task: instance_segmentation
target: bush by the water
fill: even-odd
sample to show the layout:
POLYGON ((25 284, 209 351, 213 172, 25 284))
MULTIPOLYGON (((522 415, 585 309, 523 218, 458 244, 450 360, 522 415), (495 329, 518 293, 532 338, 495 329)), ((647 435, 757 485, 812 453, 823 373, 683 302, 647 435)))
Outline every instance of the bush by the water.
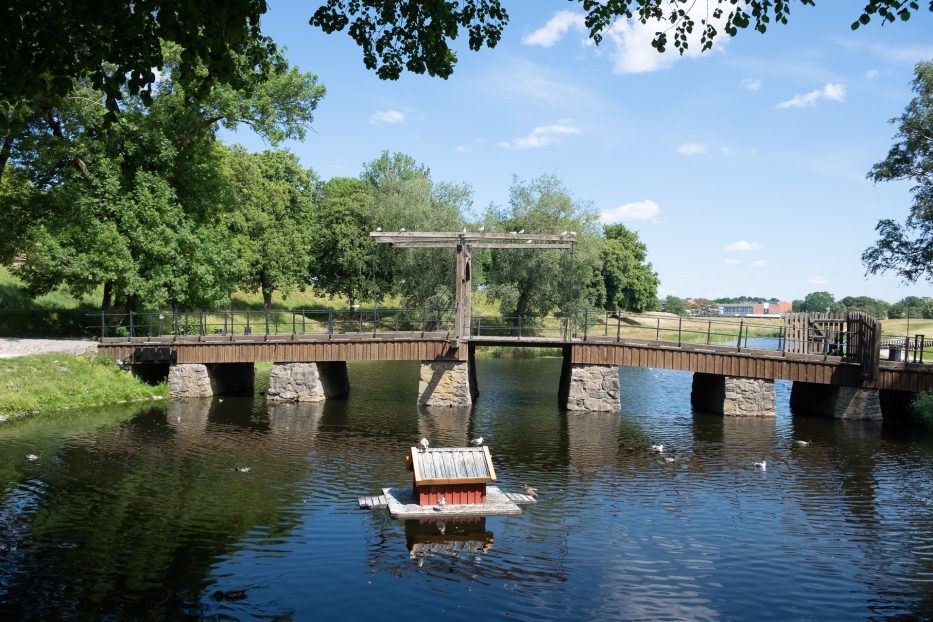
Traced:
POLYGON ((933 392, 927 391, 917 394, 912 403, 912 413, 914 417, 928 427, 933 428, 933 392))
POLYGON ((64 409, 149 399, 168 396, 165 383, 155 386, 145 384, 128 374, 111 359, 101 355, 89 354, 79 356, 57 353, 52 353, 0 360, 0 414, 5 417, 64 409))

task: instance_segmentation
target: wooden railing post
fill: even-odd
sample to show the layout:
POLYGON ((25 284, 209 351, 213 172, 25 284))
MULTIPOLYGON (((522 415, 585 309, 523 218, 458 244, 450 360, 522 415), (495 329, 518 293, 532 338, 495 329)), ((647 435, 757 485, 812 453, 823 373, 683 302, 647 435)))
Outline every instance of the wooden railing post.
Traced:
POLYGON ((679 316, 678 321, 678 347, 682 347, 682 316, 679 316))
POLYGON ((617 327, 616 342, 620 341, 621 321, 621 311, 617 310, 616 315, 617 323, 617 327))
POLYGON ((333 309, 328 310, 328 335, 334 335, 333 309))
POLYGON ((744 318, 740 319, 740 327, 738 336, 737 349, 741 351, 742 338, 742 334, 744 326, 744 318))
POLYGON ((101 338, 106 337, 106 325, 105 312, 101 310, 100 314, 101 324, 101 338))
POLYGON ((129 312, 129 328, 130 336, 131 338, 135 336, 134 323, 133 311, 131 309, 129 312))

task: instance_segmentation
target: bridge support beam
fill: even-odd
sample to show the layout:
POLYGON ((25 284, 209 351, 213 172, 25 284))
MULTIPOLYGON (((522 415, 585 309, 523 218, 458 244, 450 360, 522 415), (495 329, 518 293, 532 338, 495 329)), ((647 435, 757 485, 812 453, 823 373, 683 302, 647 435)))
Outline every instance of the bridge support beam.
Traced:
POLYGON ((827 417, 839 419, 879 420, 882 416, 881 401, 877 390, 801 382, 793 382, 790 400, 791 409, 794 414, 827 417))
POLYGON ((701 411, 731 416, 776 417, 776 401, 773 379, 754 379, 703 373, 694 373, 691 396, 691 402, 694 408, 701 411))
POLYGON ((571 363, 570 348, 565 348, 558 396, 559 406, 569 411, 615 412, 620 410, 619 366, 614 365, 577 364, 571 363))
POLYGON ((168 384, 170 395, 177 398, 198 398, 229 394, 251 394, 253 390, 254 369, 252 363, 226 363, 224 364, 178 364, 170 366, 168 373, 168 384))
POLYGON ((346 361, 341 361, 325 362, 275 363, 270 374, 267 401, 274 402, 321 402, 327 399, 348 397, 350 390, 346 361))
POLYGON ((418 404, 430 407, 470 407, 475 396, 473 382, 475 376, 472 361, 456 361, 442 360, 440 361, 423 361, 420 370, 420 375, 418 404))

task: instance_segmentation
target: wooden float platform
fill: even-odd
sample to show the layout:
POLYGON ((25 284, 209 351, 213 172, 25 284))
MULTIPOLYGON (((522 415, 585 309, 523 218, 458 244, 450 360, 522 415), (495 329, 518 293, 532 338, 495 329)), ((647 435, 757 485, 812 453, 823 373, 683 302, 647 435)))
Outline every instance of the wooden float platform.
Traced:
POLYGON ((534 497, 519 493, 507 493, 494 486, 487 486, 486 504, 449 504, 441 508, 434 506, 422 506, 417 503, 417 498, 411 488, 383 488, 383 495, 362 497, 358 500, 360 509, 374 509, 387 507, 392 519, 401 519, 471 517, 505 515, 517 515, 521 513, 520 505, 537 503, 534 497))

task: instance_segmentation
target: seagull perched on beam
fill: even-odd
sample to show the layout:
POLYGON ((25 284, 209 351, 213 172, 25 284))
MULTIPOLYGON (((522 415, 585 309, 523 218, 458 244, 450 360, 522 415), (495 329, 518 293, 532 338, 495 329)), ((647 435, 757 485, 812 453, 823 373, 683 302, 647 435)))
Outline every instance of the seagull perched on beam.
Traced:
POLYGON ((479 437, 471 440, 470 439, 469 444, 472 446, 482 446, 484 442, 484 440, 482 436, 479 437))
POLYGON ((420 442, 421 451, 423 452, 427 450, 429 446, 429 442, 427 438, 422 438, 420 442))
POLYGON ((381 232, 382 230, 382 228, 381 227, 377 227, 376 230, 376 232, 381 232))

